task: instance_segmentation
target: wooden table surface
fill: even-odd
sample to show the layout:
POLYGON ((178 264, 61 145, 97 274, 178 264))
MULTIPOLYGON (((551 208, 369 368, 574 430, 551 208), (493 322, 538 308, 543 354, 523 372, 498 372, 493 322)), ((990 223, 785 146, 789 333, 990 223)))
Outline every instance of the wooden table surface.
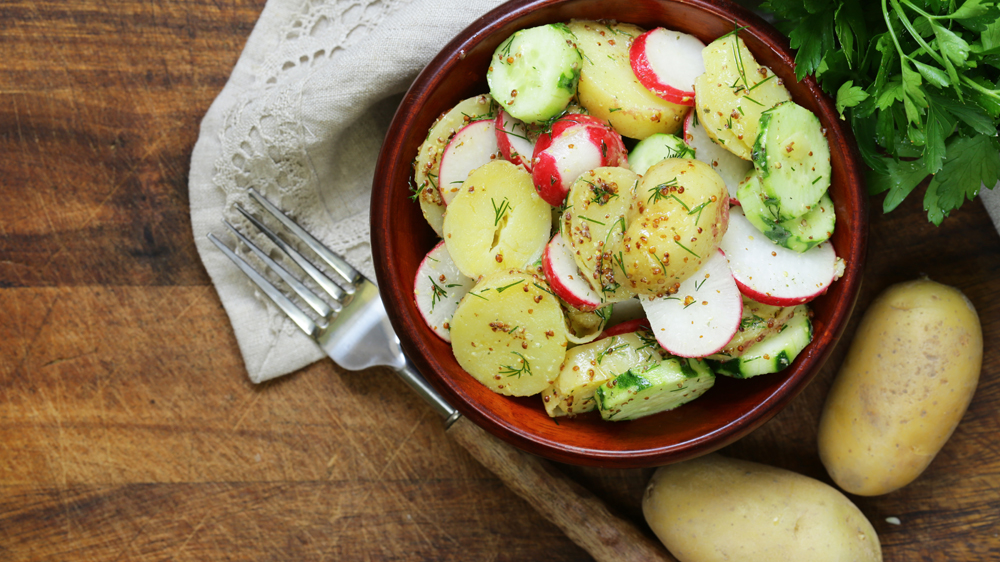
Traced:
MULTIPOLYGON (((384 369, 350 374, 324 360, 284 379, 256 387, 249 383, 225 313, 194 249, 189 216, 186 176, 201 117, 223 86, 265 0, 133 2, 11 0, 0 5, 0 452, 0 560, 455 560, 586 560, 587 556, 446 437, 434 413, 384 369)), ((927 223, 916 199, 887 217, 874 210, 869 257, 859 311, 886 285, 923 274, 965 290, 981 314, 987 349, 978 393, 957 431, 921 479, 902 490, 879 498, 853 498, 878 530, 887 561, 1000 559, 1000 347, 1000 240, 978 200, 968 204, 937 229, 927 223)), ((821 374, 785 411, 725 452, 828 480, 816 454, 815 431, 819 410, 858 317, 856 313, 846 336, 821 374)), ((651 469, 616 470, 562 466, 625 516, 643 526, 639 500, 651 469)))

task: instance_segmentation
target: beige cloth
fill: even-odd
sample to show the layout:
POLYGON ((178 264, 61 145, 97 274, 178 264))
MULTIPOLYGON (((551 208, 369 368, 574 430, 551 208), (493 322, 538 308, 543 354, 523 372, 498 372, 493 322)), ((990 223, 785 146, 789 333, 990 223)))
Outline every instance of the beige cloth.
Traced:
MULTIPOLYGON (((323 352, 291 323, 265 296, 258 294, 250 283, 206 237, 209 232, 232 242, 220 219, 243 224, 233 207, 238 201, 248 207, 245 187, 254 186, 374 280, 369 241, 369 194, 377 154, 400 96, 437 51, 464 27, 499 4, 498 0, 270 0, 266 5, 229 80, 205 116, 192 157, 189 185, 192 222, 196 246, 232 323, 251 380, 257 383, 293 372, 323 357, 323 352)), ((996 223, 1000 224, 1000 190, 982 195, 996 223)))
POLYGON ((374 280, 369 241, 369 195, 378 151, 399 100, 416 75, 447 42, 469 24, 502 2, 495 0, 272 0, 268 1, 226 85, 205 116, 192 157, 189 185, 192 225, 197 248, 232 323, 251 381, 262 382, 297 370, 324 356, 320 348, 296 329, 265 296, 258 294, 250 283, 206 237, 209 231, 232 245, 233 240, 220 220, 224 217, 239 225, 244 224, 233 208, 238 201, 248 208, 246 186, 254 186, 374 280))

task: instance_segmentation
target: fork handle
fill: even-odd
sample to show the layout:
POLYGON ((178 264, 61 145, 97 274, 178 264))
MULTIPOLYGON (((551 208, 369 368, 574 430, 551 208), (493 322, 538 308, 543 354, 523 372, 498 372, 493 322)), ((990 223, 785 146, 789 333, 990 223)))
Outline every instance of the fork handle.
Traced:
POLYGON ((533 506, 542 515, 557 526, 575 543, 583 548, 598 562, 637 562, 642 561, 677 562, 662 547, 642 533, 635 525, 610 512, 603 502, 583 486, 567 477, 547 461, 520 451, 490 434, 463 416, 449 426, 446 432, 467 450, 484 466, 497 475, 507 486, 533 506))

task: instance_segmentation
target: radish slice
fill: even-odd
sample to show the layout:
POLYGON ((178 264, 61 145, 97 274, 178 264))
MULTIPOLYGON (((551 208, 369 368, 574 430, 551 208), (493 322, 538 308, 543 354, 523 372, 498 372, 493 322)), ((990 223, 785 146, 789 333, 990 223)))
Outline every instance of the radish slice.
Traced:
POLYGON ((705 72, 702 54, 705 44, 695 37, 684 33, 663 28, 655 28, 637 37, 630 48, 630 61, 633 72, 643 86, 665 100, 679 105, 694 106, 694 84, 697 77, 705 72))
POLYGON ((776 245, 752 225, 739 208, 735 207, 731 211, 728 229, 722 240, 721 245, 740 291, 749 298, 765 304, 779 306, 791 306, 808 302, 824 293, 837 276, 839 264, 834 248, 827 240, 802 254, 776 245))
POLYGON ((711 139, 698 119, 695 111, 691 111, 685 119, 683 139, 686 144, 695 150, 695 159, 710 165, 721 176, 725 183, 731 199, 736 199, 736 194, 740 183, 753 166, 752 162, 741 159, 711 139))
POLYGON ((499 153, 494 121, 490 119, 471 122, 456 133, 443 152, 440 165, 438 183, 442 197, 446 205, 454 198, 471 171, 497 158, 499 153))
POLYGON ((582 173, 603 166, 618 166, 627 165, 627 151, 619 134, 603 125, 575 122, 583 118, 597 120, 587 116, 575 115, 556 122, 551 133, 543 133, 536 142, 532 159, 532 178, 539 196, 552 206, 559 206, 563 203, 571 185, 582 173))
POLYGON ((534 149, 534 144, 529 138, 526 125, 521 121, 511 116, 506 111, 501 110, 496 117, 495 126, 498 147, 501 154, 505 159, 517 165, 524 167, 527 171, 531 172, 531 159, 534 149))
POLYGON ((442 240, 424 258, 418 268, 414 281, 414 295, 415 303, 425 321, 435 334, 445 341, 450 343, 450 321, 461 300, 474 286, 474 281, 460 272, 456 267, 442 240))
POLYGON ((570 248, 566 243, 560 233, 556 233, 547 245, 543 254, 542 263, 543 271, 550 286, 556 295, 571 306, 583 310, 593 310, 602 305, 600 296, 590 285, 577 265, 570 248))
POLYGON ((727 263, 726 257, 720 249, 715 254, 704 262, 700 269, 681 283, 677 292, 667 297, 652 299, 640 298, 655 337, 662 347, 672 354, 683 357, 704 357, 715 353, 724 348, 738 330, 742 316, 742 297, 727 263))

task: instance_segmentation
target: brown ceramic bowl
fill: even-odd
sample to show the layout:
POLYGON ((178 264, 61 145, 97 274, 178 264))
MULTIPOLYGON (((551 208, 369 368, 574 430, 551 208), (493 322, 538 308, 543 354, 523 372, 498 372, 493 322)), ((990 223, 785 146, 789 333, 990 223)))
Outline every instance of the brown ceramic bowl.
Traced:
POLYGON ((867 241, 867 205, 863 177, 852 136, 830 101, 810 78, 797 83, 793 71, 793 57, 784 37, 752 12, 723 0, 514 0, 479 19, 450 42, 416 79, 402 102, 391 125, 378 162, 371 205, 372 239, 376 271, 385 305, 408 356, 429 381, 467 417, 496 436, 524 450, 564 463, 617 467, 635 467, 661 465, 703 455, 738 440, 775 415, 813 379, 832 350, 850 316, 860 286, 867 241), (488 59, 500 42, 518 29, 573 19, 613 19, 649 28, 661 26, 693 34, 707 43, 741 25, 740 34, 759 62, 772 68, 790 90, 796 102, 814 111, 826 128, 832 151, 833 183, 831 190, 838 219, 832 244, 847 263, 846 274, 811 305, 814 312, 814 342, 783 372, 742 381, 719 376, 714 387, 700 398, 677 409, 629 422, 605 422, 595 413, 555 421, 546 415, 540 397, 512 398, 494 394, 460 369, 448 344, 437 338, 425 325, 412 299, 413 278, 421 260, 437 239, 423 218, 418 205, 408 199, 412 165, 418 148, 434 119, 462 99, 489 91, 485 79, 488 59))

